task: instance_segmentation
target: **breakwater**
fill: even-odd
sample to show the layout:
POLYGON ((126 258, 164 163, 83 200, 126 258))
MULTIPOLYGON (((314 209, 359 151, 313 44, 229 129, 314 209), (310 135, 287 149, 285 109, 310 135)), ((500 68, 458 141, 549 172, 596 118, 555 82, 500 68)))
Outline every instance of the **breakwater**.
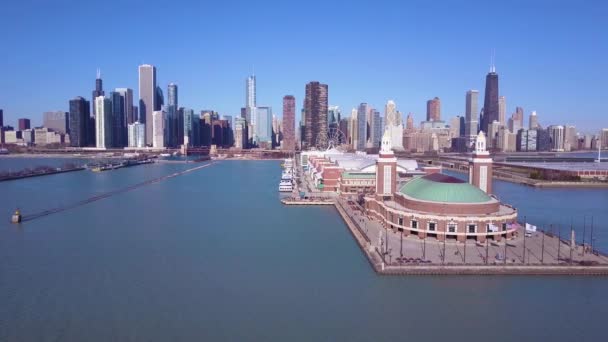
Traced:
POLYGON ((31 214, 24 214, 22 218, 22 222, 32 221, 36 219, 72 209, 81 206, 117 195, 123 193, 137 189, 142 187, 160 182, 164 180, 172 178, 207 167, 214 165, 217 162, 212 162, 207 164, 195 167, 156 178, 152 179, 123 188, 87 198, 68 205, 58 207, 31 214))

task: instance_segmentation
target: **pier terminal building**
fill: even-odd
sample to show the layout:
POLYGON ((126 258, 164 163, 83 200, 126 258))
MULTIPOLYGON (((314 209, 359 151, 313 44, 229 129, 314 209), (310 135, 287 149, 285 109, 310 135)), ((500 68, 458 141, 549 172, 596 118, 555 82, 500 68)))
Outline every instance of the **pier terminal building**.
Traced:
POLYGON ((416 235, 421 238, 435 237, 439 240, 450 239, 461 241, 472 239, 483 242, 488 238, 500 241, 504 237, 511 238, 517 229, 517 210, 512 206, 501 203, 497 197, 492 194, 492 159, 486 148, 486 139, 484 133, 480 132, 475 141, 475 151, 469 161, 469 182, 464 181, 458 178, 440 173, 440 169, 433 167, 420 167, 415 160, 398 160, 393 153, 390 139, 385 133, 379 155, 372 155, 353 153, 345 153, 335 149, 320 151, 303 152, 301 156, 301 164, 314 183, 318 190, 336 192, 343 196, 362 195, 366 212, 389 228, 400 231, 405 235, 416 235))
POLYGON ((469 182, 442 173, 432 173, 414 178, 402 184, 397 183, 397 162, 390 145, 390 139, 383 139, 380 155, 377 161, 376 190, 374 195, 369 195, 364 198, 367 214, 373 216, 389 228, 402 231, 405 236, 412 234, 421 238, 434 237, 441 241, 447 238, 462 241, 473 239, 482 242, 488 239, 500 240, 505 237, 510 239, 517 229, 517 210, 511 206, 500 202, 492 193, 492 160, 486 149, 486 141, 484 133, 480 132, 476 139, 475 151, 469 161, 469 182))

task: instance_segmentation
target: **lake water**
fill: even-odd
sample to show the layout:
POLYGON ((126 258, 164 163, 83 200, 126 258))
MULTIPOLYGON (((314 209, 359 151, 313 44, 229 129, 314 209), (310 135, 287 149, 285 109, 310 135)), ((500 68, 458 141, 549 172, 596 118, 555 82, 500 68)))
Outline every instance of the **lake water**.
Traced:
MULTIPOLYGON (((162 341, 235 340, 366 341, 375 340, 512 341, 517 340, 592 341, 605 340, 605 323, 608 312, 608 277, 432 277, 428 276, 384 277, 375 275, 334 208, 305 207, 289 208, 281 206, 276 189, 280 176, 279 161, 222 161, 212 166, 17 226, 6 223, 17 205, 27 214, 40 211, 192 167, 184 164, 154 164, 101 173, 85 171, 0 183, 0 341, 162 341)), ((607 250, 608 190, 542 190, 496 181, 495 190, 503 200, 518 206, 531 222, 569 224, 571 217, 582 221, 582 214, 595 216, 596 244, 607 250)))

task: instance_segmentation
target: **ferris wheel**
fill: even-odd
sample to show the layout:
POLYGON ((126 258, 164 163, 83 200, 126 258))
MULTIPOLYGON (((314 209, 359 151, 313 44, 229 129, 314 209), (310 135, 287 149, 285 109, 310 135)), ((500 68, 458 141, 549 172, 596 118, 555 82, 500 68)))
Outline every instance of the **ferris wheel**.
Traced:
POLYGON ((324 150, 328 150, 334 148, 340 149, 343 145, 347 143, 346 135, 337 127, 329 127, 326 135, 320 133, 317 137, 315 147, 320 151, 324 150))

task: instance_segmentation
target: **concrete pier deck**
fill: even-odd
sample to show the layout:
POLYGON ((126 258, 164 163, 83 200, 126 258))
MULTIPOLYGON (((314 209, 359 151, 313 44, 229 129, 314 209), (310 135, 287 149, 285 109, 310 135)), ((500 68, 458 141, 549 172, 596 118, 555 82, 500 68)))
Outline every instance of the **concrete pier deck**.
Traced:
MULTIPOLYGON (((292 204, 305 205, 314 205, 323 204, 334 205, 355 241, 361 249, 375 272, 381 275, 585 275, 608 276, 608 256, 596 251, 591 251, 589 246, 576 245, 571 248, 570 242, 563 236, 559 237, 556 232, 535 232, 527 237, 522 230, 515 238, 506 241, 479 243, 470 239, 464 243, 454 241, 439 241, 434 238, 421 239, 415 236, 402 236, 400 232, 384 227, 378 222, 367 216, 358 204, 343 198, 335 198, 331 200, 317 201, 293 201, 292 204)), ((561 231, 562 234, 569 236, 569 232, 561 231)))

